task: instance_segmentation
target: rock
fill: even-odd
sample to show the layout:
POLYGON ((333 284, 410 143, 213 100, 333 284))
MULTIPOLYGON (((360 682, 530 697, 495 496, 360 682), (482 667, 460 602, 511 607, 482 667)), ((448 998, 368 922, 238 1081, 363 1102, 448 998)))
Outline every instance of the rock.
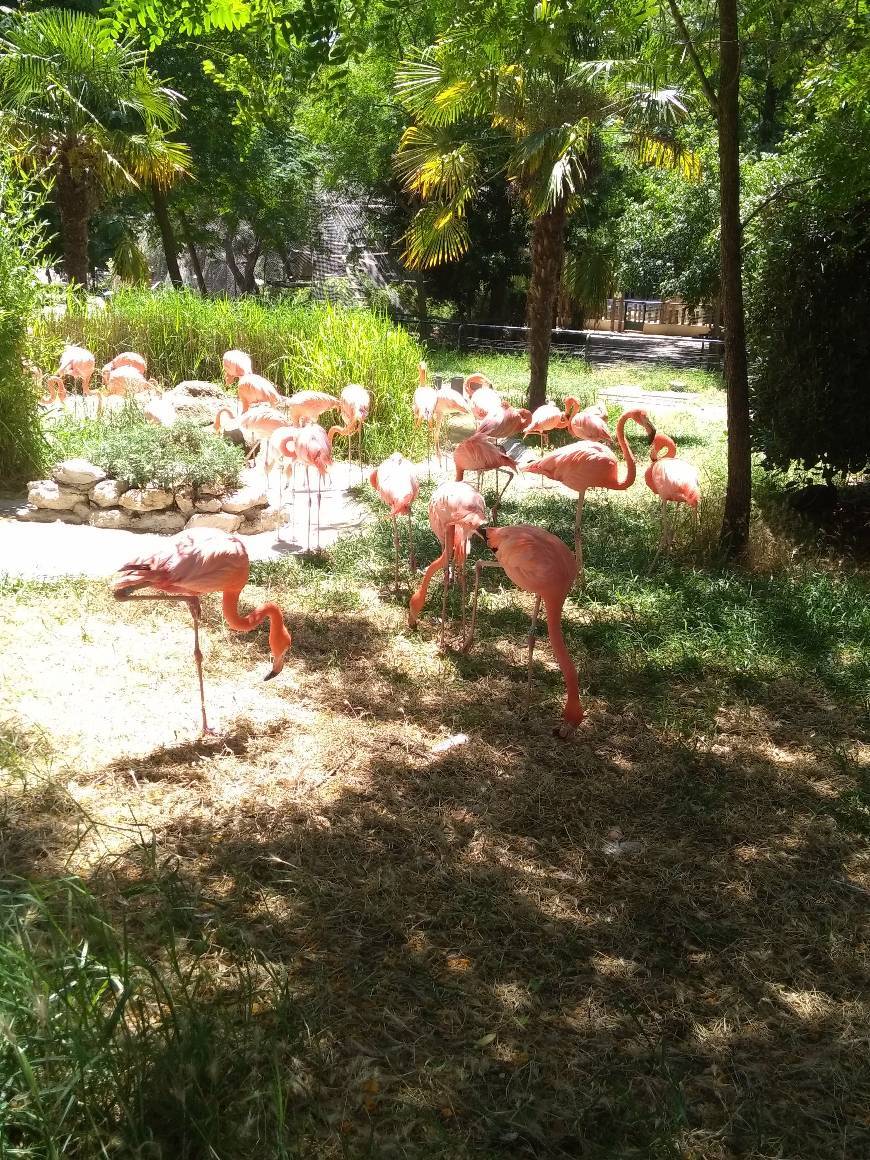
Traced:
POLYGON ((58 483, 74 487, 86 489, 101 481, 106 479, 107 474, 105 470, 84 459, 79 458, 64 461, 55 466, 52 473, 53 477, 58 483))
POLYGON ((214 483, 212 484, 202 484, 197 487, 197 492, 200 497, 208 497, 223 496, 227 490, 224 484, 214 483))
POLYGON ((139 532, 152 532, 172 534, 179 532, 185 527, 186 516, 177 511, 166 511, 146 514, 137 517, 132 529, 139 532))
POLYGON ((81 519, 82 523, 88 523, 92 509, 86 501, 82 500, 73 507, 72 513, 81 519))
POLYGON ((234 532, 238 530, 242 522, 242 516, 220 511, 213 513, 197 513, 189 517, 186 528, 206 527, 215 528, 229 532, 234 532))
POLYGON ((28 504, 41 509, 60 510, 72 511, 76 504, 82 502, 82 495, 80 491, 62 487, 52 480, 31 481, 28 485, 28 504))
POLYGON ((675 379, 668 382, 669 388, 674 391, 684 391, 688 390, 688 383, 682 380, 675 379))
POLYGON ((264 486, 247 486, 225 495, 221 505, 224 511, 234 513, 243 513, 255 508, 266 506, 269 503, 264 486))
POLYGON ((116 530, 131 530, 134 526, 135 521, 133 516, 116 508, 92 510, 89 520, 91 527, 116 530))
POLYGON ((171 404, 178 419, 191 421, 198 424, 205 425, 213 424, 218 411, 223 407, 231 405, 226 397, 215 398, 210 396, 194 395, 177 388, 163 396, 164 400, 171 404))
POLYGON ((171 507, 175 501, 172 492, 150 486, 143 489, 136 488, 128 490, 120 498, 119 502, 121 507, 129 511, 146 512, 161 510, 171 507))
POLYGON ((237 530, 241 534, 256 534, 277 529, 287 523, 289 518, 289 512, 284 508, 278 508, 271 505, 263 508, 256 509, 250 518, 246 518, 237 530))
POLYGON ((62 522, 76 525, 83 522, 80 517, 71 511, 43 508, 28 505, 16 510, 16 518, 23 521, 43 523, 48 522, 62 522))
POLYGON ((213 397, 227 400, 231 399, 222 386, 215 383, 199 380, 186 380, 179 383, 174 387, 175 391, 197 397, 213 397))
POLYGON ((220 511, 222 506, 220 498, 214 496, 196 500, 194 504, 194 510, 197 512, 208 513, 212 513, 220 511))
POLYGON ((194 503, 192 489, 188 488, 180 488, 175 490, 175 503, 180 512, 186 515, 191 514, 194 510, 194 503))
POLYGON ((129 485, 123 481, 111 479, 107 479, 94 485, 88 492, 89 499, 99 507, 104 508, 117 506, 122 495, 129 490, 129 485))

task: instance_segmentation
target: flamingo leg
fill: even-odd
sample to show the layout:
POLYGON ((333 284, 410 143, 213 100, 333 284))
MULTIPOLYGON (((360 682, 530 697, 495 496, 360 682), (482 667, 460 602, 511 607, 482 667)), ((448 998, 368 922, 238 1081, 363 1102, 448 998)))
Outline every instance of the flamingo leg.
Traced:
POLYGON ((512 472, 506 470, 507 481, 502 489, 498 491, 498 479, 499 473, 497 469, 496 476, 496 482, 497 494, 496 499, 492 506, 492 520, 493 524, 497 524, 497 519, 498 509, 502 499, 514 476, 512 472))
POLYGON ((395 590, 398 594, 399 588, 399 539, 397 517, 393 515, 392 520, 394 544, 394 584, 395 590))
POLYGON ((502 567, 496 560, 478 560, 475 565, 475 578, 469 634, 464 637, 462 644, 462 652, 469 652, 473 643, 476 624, 479 593, 480 577, 482 569, 487 567, 496 568, 502 567))
POLYGON ((306 463, 305 475, 306 473, 306 489, 308 497, 307 527, 306 546, 306 551, 310 553, 311 510, 312 502, 310 479, 310 467, 306 463))
POLYGON ((463 559, 460 569, 461 614, 461 636, 464 638, 466 626, 466 604, 467 596, 465 563, 463 559))
POLYGON ((667 505, 664 498, 660 496, 661 516, 661 533, 659 543, 659 550, 666 549, 667 523, 667 505))
POLYGON ((575 558, 577 565, 577 581, 582 592, 586 590, 585 574, 583 561, 581 531, 582 516, 585 497, 585 491, 579 493, 576 510, 575 523, 575 558))
POLYGON ((536 640, 536 627, 542 599, 540 595, 537 595, 532 615, 530 628, 527 639, 528 655, 527 681, 526 692, 524 702, 524 709, 528 711, 531 698, 532 668, 534 651, 536 640))
POLYGON ((320 520, 321 516, 322 484, 322 476, 318 471, 318 491, 316 515, 316 550, 319 555, 320 549, 320 520))
POLYGON ((454 525, 447 525, 445 536, 445 558, 441 617, 441 629, 440 650, 445 650, 447 614, 447 607, 449 588, 449 576, 452 557, 454 530, 454 525))
POLYGON ((409 566, 411 577, 416 573, 416 566, 414 546, 413 522, 411 512, 409 509, 408 514, 408 535, 409 557, 409 566))

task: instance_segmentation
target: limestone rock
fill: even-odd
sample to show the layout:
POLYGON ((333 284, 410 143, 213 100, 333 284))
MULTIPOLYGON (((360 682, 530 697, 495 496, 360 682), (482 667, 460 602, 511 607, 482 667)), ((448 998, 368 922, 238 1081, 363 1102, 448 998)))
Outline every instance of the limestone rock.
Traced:
POLYGON ((163 396, 164 400, 171 404, 179 420, 187 420, 203 425, 209 425, 213 424, 218 411, 224 406, 229 405, 228 399, 224 396, 217 398, 205 395, 195 395, 177 388, 163 396))
POLYGON ((23 521, 41 523, 54 522, 58 521, 76 525, 83 522, 78 515, 74 514, 71 510, 63 510, 43 508, 37 508, 31 504, 16 510, 16 518, 23 521))
POLYGON ((224 511, 234 513, 243 513, 252 509, 267 506, 268 500, 264 486, 247 486, 225 495, 221 505, 224 511))
POLYGON ((190 515, 194 510, 194 502, 191 488, 178 488, 175 492, 175 503, 180 512, 186 515, 190 515))
POLYGON ((54 478, 58 483, 74 487, 86 489, 101 481, 106 479, 107 474, 105 470, 82 458, 77 458, 64 461, 56 465, 52 473, 54 478))
POLYGON ((76 504, 72 510, 73 515, 79 517, 83 523, 87 523, 89 520, 91 512, 91 506, 84 500, 82 500, 76 504))
POLYGON ((218 497, 211 497, 197 499, 194 504, 194 511, 202 513, 212 513, 220 511, 222 506, 221 501, 218 497))
POLYGON ((275 507, 270 505, 263 508, 256 509, 249 518, 245 519, 238 529, 240 534, 256 534, 274 530, 281 527, 288 521, 289 513, 286 509, 275 507))
POLYGON ((131 530, 134 526, 134 516, 116 508, 94 510, 90 513, 90 525, 97 528, 117 530, 131 530))
POLYGON ((183 393, 196 397, 212 397, 227 400, 231 397, 226 393, 223 387, 215 383, 199 380, 185 380, 175 386, 174 390, 183 393))
POLYGON ((129 490, 129 485, 120 480, 106 479, 90 488, 88 495, 91 501, 99 507, 104 508, 117 506, 122 495, 129 490))
POLYGON ((158 488, 149 486, 143 489, 135 488, 124 493, 120 498, 119 502, 121 507, 129 511, 142 512, 148 512, 161 510, 171 507, 175 501, 172 493, 158 488))
POLYGON ((82 499, 82 493, 78 490, 62 487, 56 482, 52 480, 41 480, 28 483, 28 503, 37 508, 57 511, 64 510, 71 511, 82 499))
POLYGON ((229 532, 235 532, 240 526, 242 522, 242 516, 220 511, 213 513, 196 513, 189 518, 186 525, 187 528, 205 527, 215 528, 229 532))
POLYGON ((182 513, 175 511, 165 511, 145 514, 138 517, 132 529, 139 532, 152 532, 174 534, 182 530, 185 526, 186 518, 182 513))

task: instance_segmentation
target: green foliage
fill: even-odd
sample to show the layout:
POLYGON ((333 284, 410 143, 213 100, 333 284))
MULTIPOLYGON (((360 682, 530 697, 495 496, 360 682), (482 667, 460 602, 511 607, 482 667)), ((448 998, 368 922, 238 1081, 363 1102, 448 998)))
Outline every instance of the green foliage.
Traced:
POLYGON ((426 445, 412 425, 410 399, 417 380, 416 367, 423 353, 415 339, 381 315, 328 304, 312 304, 290 296, 267 303, 254 298, 204 299, 190 292, 123 290, 113 297, 103 311, 89 313, 75 301, 63 318, 43 316, 36 320, 34 338, 47 365, 57 356, 65 341, 79 342, 95 353, 99 366, 121 350, 140 350, 148 359, 149 373, 165 385, 196 378, 214 381, 220 379, 222 354, 233 347, 248 351, 256 371, 269 377, 286 393, 311 388, 336 393, 351 381, 365 386, 372 394, 372 412, 363 437, 367 455, 382 457, 399 448, 413 451, 426 445))
POLYGON ((150 483, 168 489, 216 483, 231 487, 237 485, 243 461, 241 450, 207 428, 188 422, 179 422, 168 428, 149 423, 134 403, 128 403, 122 411, 105 419, 76 420, 70 417, 52 428, 50 440, 58 458, 83 457, 103 468, 112 476, 136 487, 143 487, 150 483))
POLYGON ((37 409, 37 391, 32 378, 22 365, 28 353, 28 324, 37 299, 38 288, 33 271, 41 253, 42 239, 36 219, 40 201, 28 188, 9 156, 0 151, 0 480, 7 483, 31 477, 38 470, 44 449, 37 409))
POLYGON ((809 469, 820 468, 825 477, 863 470, 870 464, 870 410, 867 405, 867 385, 870 362, 870 332, 864 322, 870 313, 870 203, 859 204, 847 212, 834 212, 806 203, 768 222, 764 250, 756 268, 749 320, 755 441, 771 465, 783 467, 796 462, 809 469))

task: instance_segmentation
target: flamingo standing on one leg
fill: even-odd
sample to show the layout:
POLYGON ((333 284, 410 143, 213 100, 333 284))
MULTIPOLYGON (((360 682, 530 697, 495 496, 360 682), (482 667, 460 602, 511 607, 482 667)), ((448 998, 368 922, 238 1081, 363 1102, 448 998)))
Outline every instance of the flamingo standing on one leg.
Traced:
POLYGON ((411 507, 419 492, 419 485, 413 464, 396 451, 370 473, 369 481, 379 496, 389 507, 393 528, 395 575, 395 590, 399 590, 399 549, 398 516, 404 514, 408 515, 409 571, 413 577, 415 566, 411 507))
POLYGON ((242 541, 237 537, 215 529, 202 528, 185 531, 173 537, 153 554, 136 558, 122 566, 112 584, 112 591, 116 599, 182 600, 187 603, 192 615, 195 641, 194 654, 200 691, 203 734, 210 733, 206 715, 201 652, 199 642, 200 596, 217 591, 223 593, 223 615, 229 627, 240 632, 250 632, 268 618, 270 622, 269 643, 273 666, 265 679, 270 680, 282 670, 286 653, 291 646, 291 635, 285 625, 280 607, 273 603, 266 603, 243 616, 238 609, 239 595, 249 579, 249 558, 242 541), (156 588, 160 594, 135 594, 145 587, 156 588))
POLYGON ((501 567, 516 585, 536 597, 528 639, 528 666, 526 708, 530 698, 536 624, 542 600, 544 604, 551 648, 563 674, 567 695, 562 725, 554 731, 564 738, 571 735, 585 716, 580 702, 577 669, 569 653, 562 633, 561 622, 564 603, 576 579, 577 567, 575 558, 560 539, 547 531, 531 525, 514 525, 501 528, 485 528, 488 545, 496 551, 497 561, 478 561, 475 568, 475 586, 469 635, 463 643, 463 650, 468 652, 473 641, 478 602, 480 574, 483 567, 501 567))
POLYGON ((677 453, 676 445, 671 438, 663 434, 655 434, 650 450, 651 464, 646 470, 644 479, 647 485, 661 500, 662 529, 660 546, 667 549, 673 542, 673 523, 668 529, 667 518, 667 502, 685 503, 694 510, 695 516, 699 522, 698 506, 700 498, 700 482, 697 468, 685 460, 676 457, 677 453))
POLYGON ((442 552, 426 569, 419 586, 412 596, 409 605, 409 627, 415 627, 424 604, 432 577, 439 569, 444 569, 440 647, 445 647, 447 601, 451 557, 455 557, 456 564, 460 569, 460 579, 462 594, 462 621, 463 633, 465 626, 465 563, 468 541, 475 531, 487 521, 487 510, 482 495, 469 484, 461 481, 441 484, 432 495, 428 510, 430 525, 442 546, 442 552))
POLYGON ((626 421, 631 420, 644 427, 652 443, 656 431, 644 410, 636 409, 622 413, 617 424, 616 437, 625 458, 626 475, 619 479, 619 462, 613 451, 601 442, 579 441, 555 450, 523 470, 556 480, 578 494, 575 524, 575 552, 581 588, 585 588, 585 577, 580 529, 586 489, 601 487, 613 490, 625 490, 634 483, 636 476, 636 462, 624 434, 626 421))
POLYGON ((595 440, 613 445, 613 438, 608 427, 605 409, 597 404, 581 410, 579 402, 575 397, 567 397, 564 402, 565 413, 568 418, 568 430, 575 440, 595 440))
POLYGON ((225 352, 222 358, 222 373, 224 381, 227 386, 244 376, 252 373, 252 364, 251 357, 245 352, 233 349, 225 352))
POLYGON ((309 468, 314 467, 318 475, 318 490, 316 520, 316 551, 320 552, 320 517, 322 493, 322 481, 333 461, 327 432, 318 424, 310 423, 299 428, 294 437, 295 455, 298 462, 306 468, 306 481, 308 485, 308 515, 307 550, 310 551, 311 495, 309 468))
POLYGON ((341 391, 339 398, 339 406, 345 425, 329 427, 328 435, 331 447, 336 436, 348 437, 348 461, 352 461, 351 446, 353 435, 357 435, 360 475, 362 480, 362 428, 368 417, 371 406, 371 397, 369 391, 357 384, 350 384, 341 391))
POLYGON ((497 497, 492 506, 493 521, 497 521, 497 511, 504 493, 517 472, 517 467, 513 459, 498 448, 486 437, 476 433, 459 443, 454 450, 455 480, 462 480, 466 471, 477 471, 479 475, 489 470, 495 470, 497 497), (498 472, 504 468, 508 473, 508 480, 503 489, 499 491, 498 472))

